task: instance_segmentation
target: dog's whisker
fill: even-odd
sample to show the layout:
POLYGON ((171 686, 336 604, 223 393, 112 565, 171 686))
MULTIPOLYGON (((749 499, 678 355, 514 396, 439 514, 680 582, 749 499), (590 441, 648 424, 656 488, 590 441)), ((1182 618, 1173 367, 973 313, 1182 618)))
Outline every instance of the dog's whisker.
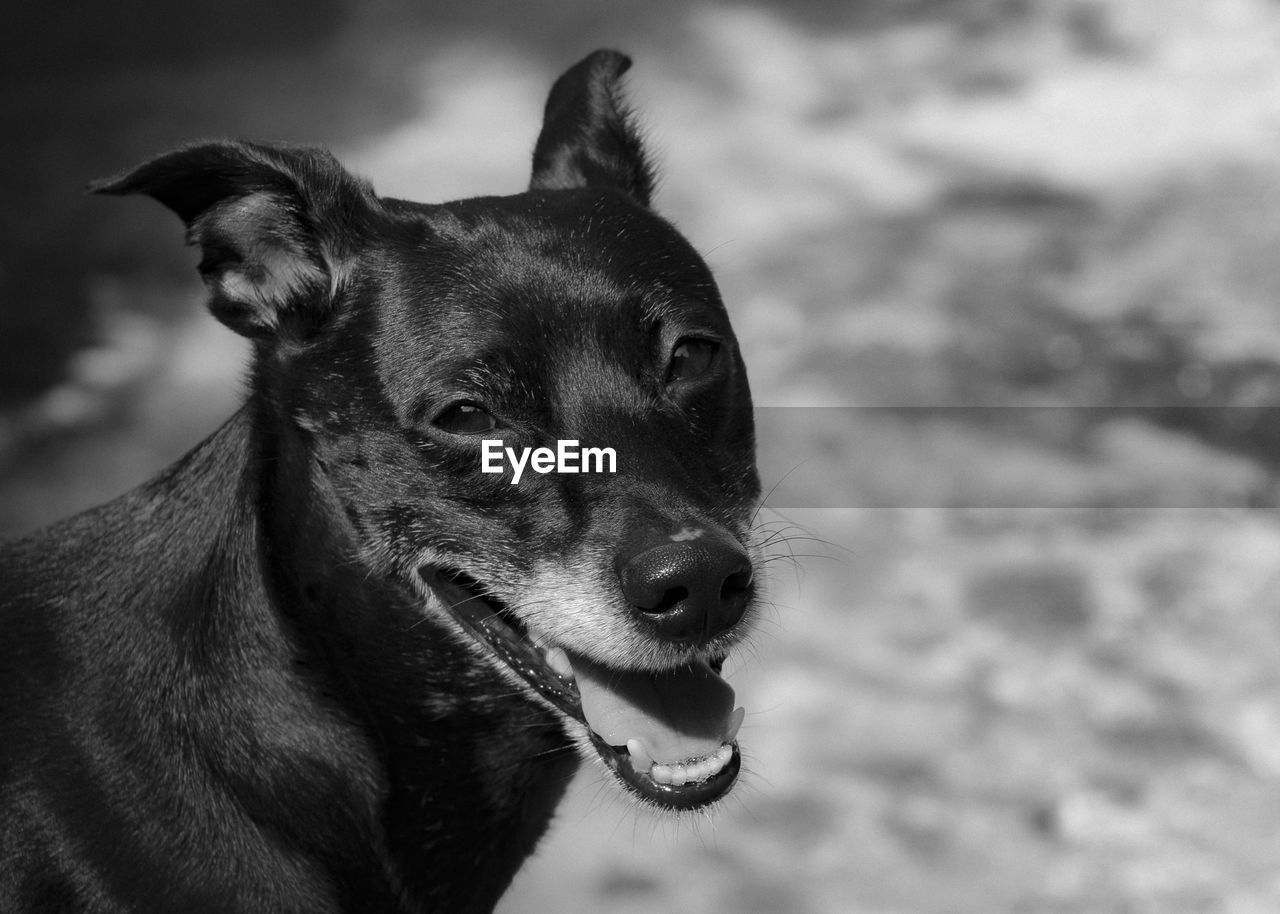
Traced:
POLYGON ((789 552, 785 554, 778 554, 764 557, 761 561, 762 566, 775 562, 781 561, 795 564, 799 564, 801 559, 815 559, 838 560, 834 557, 826 554, 798 552, 789 552))
POLYGON ((769 499, 783 483, 794 473, 806 464, 810 462, 813 458, 807 458, 795 464, 787 471, 772 485, 764 496, 760 500, 755 511, 752 516, 749 525, 754 526, 761 511, 765 509, 769 499))

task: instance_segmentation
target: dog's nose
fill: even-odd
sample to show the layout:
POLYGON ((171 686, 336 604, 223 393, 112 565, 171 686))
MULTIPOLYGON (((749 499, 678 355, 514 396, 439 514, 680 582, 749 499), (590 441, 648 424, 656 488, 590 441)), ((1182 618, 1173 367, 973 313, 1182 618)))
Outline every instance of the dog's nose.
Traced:
POLYGON ((678 541, 669 541, 646 549, 631 557, 619 570, 624 596, 637 612, 667 638, 681 642, 704 643, 737 623, 742 617, 750 597, 753 568, 746 553, 736 544, 704 531, 700 537, 678 541))

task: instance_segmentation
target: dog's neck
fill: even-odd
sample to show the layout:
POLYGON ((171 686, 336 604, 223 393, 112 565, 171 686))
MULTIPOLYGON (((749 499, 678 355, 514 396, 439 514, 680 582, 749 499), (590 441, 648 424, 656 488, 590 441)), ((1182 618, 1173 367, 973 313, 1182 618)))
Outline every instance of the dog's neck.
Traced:
POLYGON ((276 415, 267 421, 252 421, 249 442, 257 478, 249 483, 262 536, 262 565, 272 613, 293 641, 307 678, 360 735, 372 754, 381 792, 377 822, 393 866, 413 897, 422 897, 430 910, 490 910, 541 835, 578 764, 577 756, 554 715, 531 702, 494 702, 486 697, 514 690, 494 667, 475 663, 460 650, 455 635, 425 610, 420 596, 406 583, 371 567, 343 531, 349 529, 322 470, 300 438, 279 430, 286 427, 276 415), (435 893, 467 885, 475 897, 440 897, 435 893), (470 879, 439 880, 440 869, 473 873, 470 879))
POLYGON ((83 712, 86 721, 105 721, 143 748, 129 762, 147 791, 134 808, 174 845, 202 846, 208 886, 229 885, 228 908, 330 910, 489 911, 547 825, 578 763, 556 718, 531 703, 479 699, 513 690, 494 669, 466 660, 408 587, 372 573, 339 537, 321 535, 328 503, 317 477, 285 439, 264 433, 250 404, 165 473, 131 493, 57 527, 57 561, 96 605, 126 607, 114 616, 84 616, 84 650, 106 656, 109 645, 147 641, 148 669, 117 671, 129 688, 103 691, 83 712), (229 831, 205 834, 199 821, 172 811, 222 808, 229 831), (291 886, 328 886, 331 894, 286 897, 281 872, 295 873, 291 886), (252 692, 254 703, 236 702, 229 689, 252 692), (147 568, 145 575, 121 575, 121 568, 147 568))

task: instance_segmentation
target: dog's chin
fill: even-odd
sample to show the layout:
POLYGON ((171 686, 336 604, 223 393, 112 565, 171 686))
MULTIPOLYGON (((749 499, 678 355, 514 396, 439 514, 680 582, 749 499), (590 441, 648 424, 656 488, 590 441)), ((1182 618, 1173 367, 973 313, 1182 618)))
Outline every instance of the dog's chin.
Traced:
POLYGON ((590 746, 620 782, 646 802, 671 810, 698 809, 723 798, 734 784, 742 764, 735 735, 743 717, 742 709, 733 709, 733 693, 718 675, 724 658, 693 661, 684 668, 647 674, 606 668, 528 628, 509 607, 485 591, 483 584, 455 569, 427 565, 418 571, 421 579, 461 628, 544 703, 552 707, 587 738, 576 741, 590 746))

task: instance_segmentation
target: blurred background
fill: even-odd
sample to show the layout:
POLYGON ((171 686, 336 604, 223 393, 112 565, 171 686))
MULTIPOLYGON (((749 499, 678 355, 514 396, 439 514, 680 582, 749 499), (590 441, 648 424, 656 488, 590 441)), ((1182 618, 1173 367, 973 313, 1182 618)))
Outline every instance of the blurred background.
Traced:
POLYGON ((0 45, 0 532, 16 536, 132 487, 200 440, 237 407, 246 354, 238 339, 208 317, 179 221, 152 200, 86 198, 83 185, 192 138, 228 136, 325 144, 385 194, 429 201, 523 189, 546 90, 557 73, 598 45, 632 53, 631 92, 663 167, 657 207, 685 230, 716 270, 753 376, 768 504, 773 603, 754 645, 728 670, 746 708, 744 782, 717 813, 670 820, 637 809, 594 769, 581 774, 549 837, 503 903, 503 912, 661 911, 1116 914, 1280 911, 1280 604, 1279 427, 1269 414, 1280 393, 1280 12, 1275 0, 886 0, 608 5, 579 0, 507 5, 487 0, 223 0, 217 6, 152 0, 18 2, 0 45))

